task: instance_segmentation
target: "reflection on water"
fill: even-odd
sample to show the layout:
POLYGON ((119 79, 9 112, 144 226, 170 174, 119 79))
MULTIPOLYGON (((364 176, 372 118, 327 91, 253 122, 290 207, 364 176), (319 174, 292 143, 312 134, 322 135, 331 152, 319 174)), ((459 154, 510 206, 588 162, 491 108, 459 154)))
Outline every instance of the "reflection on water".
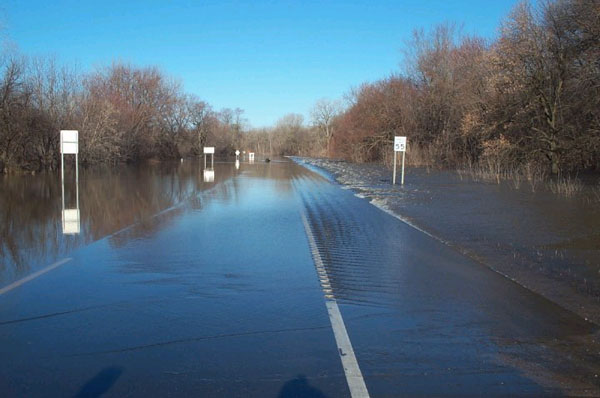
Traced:
POLYGON ((80 233, 80 213, 79 208, 71 209, 64 209, 63 207, 62 214, 62 222, 63 234, 67 235, 71 234, 75 235, 80 233))
MULTIPOLYGON (((556 388, 555 381, 559 379, 566 395, 579 395, 580 390, 598 397, 597 375, 600 370, 597 327, 572 313, 557 306, 465 257, 450 247, 415 231, 348 192, 342 193, 333 185, 315 183, 311 178, 301 177, 294 182, 305 206, 306 216, 318 250, 327 282, 320 285, 344 306, 344 315, 352 320, 352 328, 362 324, 362 332, 356 333, 359 348, 361 339, 370 343, 370 351, 360 353, 367 373, 406 374, 406 363, 411 363, 411 374, 444 374, 438 370, 453 369, 452 377, 456 385, 497 385, 498 378, 522 392, 532 388, 531 396, 563 394, 538 394, 535 384, 556 388), (523 382, 523 376, 535 382, 523 382)), ((462 391, 445 387, 444 394, 460 396, 462 391)), ((391 391, 401 388, 399 384, 391 384, 391 391)))
POLYGON ((77 184, 74 169, 66 170, 64 187, 61 183, 60 174, 42 174, 34 176, 4 176, 0 178, 0 287, 64 257, 72 250, 121 231, 108 240, 111 245, 121 245, 132 239, 153 233, 165 227, 173 218, 181 216, 189 209, 197 211, 203 208, 208 197, 198 194, 209 189, 217 194, 220 200, 237 200, 239 187, 235 176, 272 180, 276 193, 283 195, 292 195, 290 180, 298 173, 305 173, 304 169, 288 162, 256 163, 214 163, 213 169, 204 169, 202 158, 190 161, 161 163, 146 163, 141 165, 86 169, 79 170, 79 183, 77 184), (153 217, 168 209, 160 218, 153 217), (136 226, 126 231, 121 230, 132 225, 136 226))
MULTIPOLYGON (((44 174, 33 176, 5 176, 0 179, 0 286, 27 274, 36 268, 50 263, 77 247, 97 240, 133 224, 142 222, 156 214, 194 196, 197 192, 213 185, 205 183, 199 176, 201 172, 200 161, 181 163, 147 164, 114 168, 84 169, 80 171, 79 185, 75 183, 74 170, 66 170, 64 192, 59 174, 44 174)), ((221 181, 233 176, 233 168, 223 164, 220 171, 221 181)))
POLYGON ((76 160, 75 165, 75 193, 76 197, 74 207, 68 209, 65 205, 65 183, 64 175, 63 173, 61 181, 62 205, 62 226, 63 234, 67 235, 70 234, 80 234, 80 219, 79 196, 78 164, 76 160))
POLYGON ((215 178, 215 173, 214 169, 205 169, 204 171, 203 169, 204 182, 214 182, 215 178))

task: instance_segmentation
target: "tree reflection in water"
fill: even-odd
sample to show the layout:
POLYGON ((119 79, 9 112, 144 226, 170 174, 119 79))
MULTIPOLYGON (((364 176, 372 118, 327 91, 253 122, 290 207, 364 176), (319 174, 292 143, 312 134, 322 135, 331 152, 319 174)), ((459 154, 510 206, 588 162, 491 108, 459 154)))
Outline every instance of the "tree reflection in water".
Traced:
MULTIPOLYGON (((59 173, 17 176, 13 175, 0 177, 0 286, 4 286, 17 279, 64 257, 74 249, 106 237, 132 225, 136 226, 109 238, 110 245, 120 246, 130 240, 155 233, 188 209, 197 210, 202 208, 204 199, 199 193, 213 188, 220 199, 237 201, 239 183, 235 178, 226 184, 222 183, 237 175, 252 179, 270 179, 274 184, 279 195, 291 195, 292 189, 291 181, 299 174, 307 172, 302 168, 290 162, 283 164, 278 162, 249 164, 242 162, 238 170, 233 163, 215 163, 215 182, 205 182, 203 176, 202 159, 180 162, 162 162, 123 166, 80 169, 79 182, 80 234, 63 235, 62 224, 61 182, 59 173), (154 217, 162 212, 161 217, 154 217)), ((76 187, 73 167, 67 167, 65 177, 65 204, 76 203, 76 187)))
MULTIPOLYGON (((152 229, 161 228, 153 223, 144 222, 160 212, 194 198, 198 192, 211 187, 214 183, 204 183, 201 176, 202 172, 200 163, 195 160, 182 163, 149 163, 133 166, 80 169, 79 198, 81 213, 81 233, 77 235, 62 235, 62 206, 60 175, 56 173, 42 174, 34 176, 3 176, 0 183, 0 287, 38 268, 52 262, 78 247, 105 237, 133 224, 145 225, 152 229)), ((65 177, 65 204, 75 203, 76 187, 72 168, 68 168, 65 177)), ((233 176, 233 167, 223 167, 217 170, 217 181, 222 181, 233 176)))

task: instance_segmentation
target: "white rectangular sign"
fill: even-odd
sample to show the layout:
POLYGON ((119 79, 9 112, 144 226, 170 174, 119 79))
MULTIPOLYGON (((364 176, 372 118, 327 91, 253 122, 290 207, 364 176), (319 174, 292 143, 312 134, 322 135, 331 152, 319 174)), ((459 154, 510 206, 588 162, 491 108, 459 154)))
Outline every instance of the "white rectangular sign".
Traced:
POLYGON ((61 148, 61 154, 78 154, 78 130, 60 130, 61 148))
POLYGON ((67 143, 63 142, 62 147, 62 153, 65 154, 78 154, 78 144, 76 143, 67 143))
POLYGON ((215 147, 204 147, 204 154, 214 154, 215 152, 215 147))
POLYGON ((406 150, 406 139, 408 139, 404 136, 395 136, 394 141, 394 151, 397 152, 405 152, 406 150))

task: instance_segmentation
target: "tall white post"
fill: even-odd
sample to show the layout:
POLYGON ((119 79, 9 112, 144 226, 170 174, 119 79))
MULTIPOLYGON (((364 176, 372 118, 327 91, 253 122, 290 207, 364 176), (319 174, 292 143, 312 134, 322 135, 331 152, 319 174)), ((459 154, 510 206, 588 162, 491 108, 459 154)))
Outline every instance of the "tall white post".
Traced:
POLYGON ((61 183, 62 203, 62 210, 64 214, 65 206, 65 189, 64 172, 64 168, 63 163, 64 157, 61 153, 61 183))
POLYGON ((396 172, 397 152, 402 152, 402 164, 401 185, 405 184, 404 183, 404 170, 405 160, 406 142, 407 140, 405 136, 394 136, 394 162, 393 179, 393 183, 395 186, 396 176, 396 172))
POLYGON ((80 234, 79 187, 78 158, 78 130, 60 130, 60 137, 61 165, 61 182, 62 204, 62 220, 63 234, 80 234), (65 209, 65 174, 64 155, 66 154, 75 154, 75 163, 76 168, 75 172, 76 176, 76 209, 65 209))
POLYGON ((214 158, 215 148, 213 147, 204 147, 203 151, 204 155, 204 167, 206 170, 206 158, 207 154, 211 154, 211 169, 214 169, 214 158))
POLYGON ((405 161, 405 155, 406 151, 403 151, 402 154, 402 166, 401 181, 401 185, 405 184, 404 183, 404 179, 405 161))
POLYGON ((393 185, 395 185, 396 181, 396 164, 397 154, 395 150, 393 153, 393 185))
POLYGON ((64 184, 64 154, 62 152, 62 148, 61 150, 61 182, 62 180, 64 184))
POLYGON ((79 215, 79 189, 78 170, 78 156, 76 153, 76 201, 77 211, 79 215))

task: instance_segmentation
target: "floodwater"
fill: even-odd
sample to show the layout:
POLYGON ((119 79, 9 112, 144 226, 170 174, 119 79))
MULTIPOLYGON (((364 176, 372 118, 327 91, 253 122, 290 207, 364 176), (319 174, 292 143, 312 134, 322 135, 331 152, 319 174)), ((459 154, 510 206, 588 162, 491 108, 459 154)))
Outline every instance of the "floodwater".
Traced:
MULTIPOLYGON (((140 234, 146 225, 149 231, 162 228, 158 222, 148 222, 162 211, 171 210, 171 217, 182 212, 179 207, 197 205, 198 193, 215 186, 215 182, 204 182, 200 162, 175 162, 113 168, 80 169, 78 185, 72 165, 67 166, 64 188, 64 203, 60 176, 56 174, 44 174, 37 176, 0 176, 0 286, 5 285, 61 258, 77 248, 107 237, 117 246, 126 234, 110 236, 123 229, 137 224, 140 234), (80 213, 78 233, 69 233, 63 226, 63 209, 78 209, 80 213)), ((217 164, 219 181, 224 181, 234 176, 237 170, 217 164)), ((170 216, 161 221, 167 223, 170 216)))
POLYGON ((426 396, 528 396, 599 395, 600 355, 597 326, 535 294, 382 211, 328 179, 288 160, 267 163, 215 163, 214 173, 205 173, 198 161, 81 171, 78 187, 70 173, 65 184, 64 209, 79 209, 79 221, 71 211, 64 221, 62 189, 57 176, 11 177, 0 182, 1 227, 0 354, 6 365, 0 368, 0 393, 4 396, 93 396, 350 397, 350 391, 340 357, 348 354, 339 348, 327 309, 334 301, 338 306, 371 397, 426 396), (317 253, 311 253, 311 242, 315 242, 317 253), (316 255, 323 267, 315 269, 316 255))
POLYGON ((514 181, 503 181, 499 184, 474 181, 466 175, 461 177, 457 172, 408 168, 405 187, 391 186, 391 172, 379 165, 361 165, 322 160, 308 160, 327 168, 339 181, 376 205, 435 237, 472 258, 588 319, 600 324, 600 195, 600 184, 592 179, 583 194, 569 198, 554 194, 540 184, 533 190, 525 180, 516 187, 514 181))

